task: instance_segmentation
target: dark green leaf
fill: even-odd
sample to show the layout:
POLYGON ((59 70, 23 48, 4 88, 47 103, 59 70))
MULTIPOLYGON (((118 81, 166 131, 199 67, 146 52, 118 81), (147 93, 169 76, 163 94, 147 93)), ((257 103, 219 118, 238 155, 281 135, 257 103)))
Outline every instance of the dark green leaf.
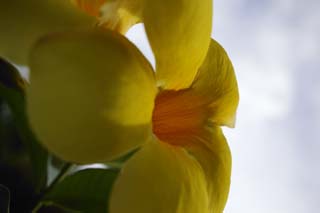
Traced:
POLYGON ((19 168, 12 166, 6 165, 1 162, 0 165, 0 183, 6 186, 10 191, 11 202, 10 205, 10 213, 17 213, 26 212, 26 210, 30 209, 34 206, 37 199, 31 180, 29 178, 29 174, 25 174, 30 170, 25 171, 25 168, 19 168))
POLYGON ((63 206, 83 212, 88 213, 103 213, 107 212, 109 196, 111 191, 112 186, 118 174, 118 170, 112 169, 85 169, 68 176, 59 183, 50 191, 46 194, 43 200, 45 202, 52 202, 57 203, 63 206))
POLYGON ((0 101, 0 171, 0 183, 6 186, 10 190, 11 202, 10 207, 11 213, 16 213, 24 212, 28 209, 32 208, 37 198, 34 187, 32 167, 27 147, 22 141, 19 133, 14 121, 13 116, 8 106, 4 101, 0 101))
POLYGON ((109 162, 105 163, 106 166, 113 168, 121 168, 125 162, 131 158, 139 149, 140 148, 137 148, 133 150, 109 162))
POLYGON ((0 99, 7 104, 13 116, 13 122, 16 126, 20 137, 28 149, 29 156, 33 167, 34 184, 37 191, 39 191, 45 187, 47 180, 47 163, 48 155, 46 151, 40 144, 34 134, 33 134, 28 122, 27 115, 25 109, 25 98, 23 89, 25 85, 23 80, 20 76, 18 71, 11 65, 7 62, 0 58, 0 99))
POLYGON ((21 93, 24 93, 24 89, 26 84, 22 77, 21 79, 21 77, 20 74, 15 67, 0 57, 0 81, 4 86, 8 88, 13 89, 21 93))
POLYGON ((46 203, 42 203, 38 210, 37 209, 33 210, 33 213, 81 213, 83 212, 67 208, 58 204, 50 202, 46 203))
POLYGON ((3 213, 9 213, 10 199, 10 193, 8 189, 8 188, 3 185, 0 184, 0 212, 3 213))
POLYGON ((16 167, 17 166, 19 167, 27 164, 27 150, 22 142, 15 124, 13 120, 13 117, 8 105, 0 100, 0 142, 1 140, 0 147, 0 160, 1 164, 5 164, 16 167))

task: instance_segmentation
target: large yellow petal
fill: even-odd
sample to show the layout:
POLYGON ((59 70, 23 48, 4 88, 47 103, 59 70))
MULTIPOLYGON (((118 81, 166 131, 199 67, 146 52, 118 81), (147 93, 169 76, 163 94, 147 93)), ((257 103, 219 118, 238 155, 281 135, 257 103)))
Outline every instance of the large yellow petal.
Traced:
POLYGON ((209 47, 212 21, 212 0, 150 0, 145 2, 143 16, 143 20, 148 38, 156 59, 156 68, 158 85, 166 89, 180 89, 189 87, 196 75, 198 69, 202 63, 209 47))
POLYGON ((68 29, 75 29, 91 27, 94 25, 95 20, 79 10, 66 0, 0 0, 0 27, 1 31, 0 36, 0 55, 12 60, 16 63, 25 64, 27 60, 27 56, 31 46, 33 45, 38 38, 48 33, 68 29))
POLYGON ((136 47, 121 35, 111 31, 97 31, 68 32, 52 35, 41 40, 32 51, 30 62, 31 74, 30 78, 31 84, 27 91, 28 112, 31 124, 36 134, 44 145, 52 152, 64 160, 80 163, 90 163, 107 161, 131 150, 144 143, 151 135, 151 119, 155 96, 157 92, 154 74, 150 65, 136 47))
POLYGON ((184 149, 160 142, 154 142, 152 141, 141 148, 125 165, 113 188, 110 204, 110 213, 209 213, 208 204, 208 196, 206 186, 206 181, 201 167, 197 161, 187 153, 184 149))
POLYGON ((206 176, 209 198, 209 203, 210 213, 222 213, 224 208, 227 201, 230 186, 231 166, 231 154, 226 140, 220 128, 221 127, 209 127, 204 130, 202 134, 196 135, 189 135, 187 142, 185 147, 188 151, 200 164, 206 176))
POLYGON ((212 40, 210 46, 207 56, 204 62, 200 68, 197 76, 192 86, 192 90, 196 92, 200 96, 208 103, 211 113, 210 120, 214 123, 218 125, 225 125, 230 127, 234 127, 237 105, 238 107, 239 97, 238 88, 236 78, 232 64, 226 52, 216 41, 212 40))

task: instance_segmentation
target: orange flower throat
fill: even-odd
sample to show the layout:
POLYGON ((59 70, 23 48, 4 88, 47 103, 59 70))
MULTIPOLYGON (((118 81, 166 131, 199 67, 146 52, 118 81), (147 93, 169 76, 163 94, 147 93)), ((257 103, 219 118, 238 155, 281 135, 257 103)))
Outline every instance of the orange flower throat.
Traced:
POLYGON ((156 98, 155 103, 152 120, 153 124, 153 132, 161 141, 176 145, 185 145, 189 141, 186 139, 193 135, 199 135, 203 128, 206 123, 208 116, 208 111, 205 103, 201 97, 197 96, 189 89, 177 91, 169 90, 160 92, 156 98))

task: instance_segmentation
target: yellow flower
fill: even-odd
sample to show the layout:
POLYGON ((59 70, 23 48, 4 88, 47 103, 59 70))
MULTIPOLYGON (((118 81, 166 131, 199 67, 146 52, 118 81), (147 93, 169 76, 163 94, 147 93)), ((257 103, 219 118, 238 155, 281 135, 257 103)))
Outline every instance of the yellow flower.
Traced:
POLYGON ((1 13, 0 18, 0 26, 3 30, 0 34, 0 54, 18 63, 26 63, 27 59, 31 72, 30 79, 31 83, 28 89, 28 111, 31 124, 36 134, 49 150, 64 160, 79 163, 89 163, 106 162, 137 148, 140 148, 126 163, 114 186, 110 202, 110 213, 222 213, 226 202, 230 185, 231 157, 230 152, 220 126, 225 125, 233 128, 238 100, 237 84, 232 65, 224 49, 215 41, 210 38, 211 31, 212 7, 211 0, 196 1, 192 0, 129 0, 104 1, 75 0, 71 1, 63 0, 0 0, 1 13), (132 24, 143 21, 156 61, 155 73, 148 61, 132 43, 116 31, 124 33, 132 24), (109 30, 94 27, 98 25, 113 29, 109 30), (81 10, 73 6, 78 5, 81 10))

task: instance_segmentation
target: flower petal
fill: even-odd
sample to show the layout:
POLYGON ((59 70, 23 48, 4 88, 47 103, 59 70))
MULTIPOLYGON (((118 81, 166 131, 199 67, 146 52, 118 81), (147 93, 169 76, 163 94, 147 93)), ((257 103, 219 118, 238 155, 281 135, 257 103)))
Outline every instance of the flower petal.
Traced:
POLYGON ((72 4, 73 3, 81 9, 91 15, 97 17, 100 15, 100 10, 101 6, 108 0, 71 0, 72 4))
POLYGON ((200 164, 206 176, 209 198, 209 208, 211 213, 219 213, 223 212, 228 196, 230 184, 231 168, 231 154, 226 140, 222 132, 220 127, 208 127, 202 134, 198 135, 194 135, 188 138, 188 142, 185 147, 188 151, 200 164))
POLYGON ((156 59, 156 68, 158 85, 166 89, 173 89, 177 90, 189 87, 196 75, 198 69, 202 63, 209 47, 212 22, 212 0, 203 0, 199 1, 191 0, 155 0, 151 1, 145 1, 143 17, 148 38, 156 59))
POLYGON ((196 160, 187 153, 184 149, 160 142, 156 142, 152 141, 141 148, 125 165, 113 188, 110 204, 110 213, 201 213, 209 213, 208 204, 208 198, 205 178, 202 169, 196 160))
POLYGON ((71 32, 52 35, 41 40, 32 51, 30 62, 31 74, 30 78, 31 84, 27 94, 28 112, 31 124, 36 134, 48 149, 59 157, 65 160, 80 163, 91 163, 107 161, 131 150, 143 143, 151 136, 151 119, 155 96, 157 92, 154 74, 150 65, 134 45, 121 35, 110 31, 96 31, 71 32))
POLYGON ((107 3, 103 5, 102 10, 101 8, 102 15, 100 20, 100 24, 103 26, 121 33, 124 34, 130 29, 130 27, 137 23, 141 21, 141 12, 143 8, 142 7, 143 5, 141 0, 116 0, 114 1, 107 1, 107 3))
POLYGON ((0 0, 0 6, 1 10, 0 15, 0 27, 1 31, 0 36, 0 55, 8 58, 16 63, 23 64, 27 63, 27 56, 31 47, 38 38, 48 33, 58 31, 69 29, 75 29, 93 27, 95 20, 84 13, 76 9, 69 1, 63 0, 0 0))
POLYGON ((206 101, 210 103, 209 105, 211 112, 211 121, 218 125, 225 125, 230 127, 234 127, 237 105, 238 107, 239 97, 238 88, 236 78, 232 64, 226 52, 216 41, 212 40, 210 46, 207 56, 204 62, 200 68, 197 76, 192 86, 193 89, 198 95, 203 96, 206 101))

